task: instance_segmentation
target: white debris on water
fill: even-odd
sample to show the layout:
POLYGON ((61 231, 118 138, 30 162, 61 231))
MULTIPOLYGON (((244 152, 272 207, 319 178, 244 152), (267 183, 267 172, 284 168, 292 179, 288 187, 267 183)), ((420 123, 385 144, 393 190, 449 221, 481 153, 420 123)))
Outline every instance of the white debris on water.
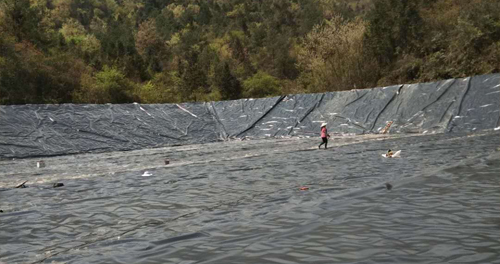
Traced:
POLYGON ((151 172, 146 171, 140 176, 144 177, 148 177, 154 175, 150 173, 151 172))

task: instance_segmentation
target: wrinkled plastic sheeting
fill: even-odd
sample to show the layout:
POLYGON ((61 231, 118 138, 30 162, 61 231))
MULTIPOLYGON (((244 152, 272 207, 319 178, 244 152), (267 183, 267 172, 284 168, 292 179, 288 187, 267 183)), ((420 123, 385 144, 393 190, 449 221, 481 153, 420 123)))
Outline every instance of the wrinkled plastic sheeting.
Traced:
POLYGON ((242 136, 249 137, 263 138, 264 137, 288 137, 294 135, 292 132, 299 130, 301 121, 306 118, 309 113, 314 110, 318 103, 322 99, 322 94, 299 94, 297 95, 289 95, 282 98, 279 104, 275 107, 265 116, 258 121, 252 128, 253 129, 241 134, 242 136))
POLYGON ((282 98, 283 97, 271 97, 273 98, 251 99, 244 99, 229 101, 212 102, 206 104, 209 104, 215 117, 218 122, 220 131, 224 138, 232 138, 241 137, 241 134, 253 128, 254 125, 270 111, 278 105, 282 98))
POLYGON ((477 130, 496 128, 500 127, 500 75, 496 74, 492 75, 475 76, 471 79, 469 87, 465 90, 456 113, 452 118, 447 131, 454 132, 469 132, 477 130))
POLYGON ((329 133, 354 134, 379 133, 391 121, 390 133, 423 133, 466 132, 500 127, 500 74, 493 74, 468 78, 445 80, 440 82, 392 86, 379 88, 317 94, 301 94, 259 99, 244 99, 231 101, 199 103, 143 105, 137 104, 111 105, 42 105, 0 106, 0 158, 45 156, 97 151, 116 151, 165 146, 204 143, 239 138, 304 137, 318 137, 320 124, 326 121, 329 133))
POLYGON ((390 103, 380 117, 372 132, 377 132, 384 128, 388 121, 394 121, 390 128, 390 133, 441 133, 446 131, 451 118, 455 115, 456 110, 460 104, 460 99, 463 95, 469 84, 469 78, 464 79, 454 79, 431 83, 403 85, 398 94, 390 103))
POLYGON ((359 90, 354 90, 343 92, 337 92, 325 93, 319 104, 303 121, 300 126, 300 134, 307 136, 317 136, 319 132, 321 123, 326 122, 329 133, 358 134, 369 133, 379 118, 380 114, 384 111, 386 107, 396 95, 399 86, 389 86, 391 87, 359 90))
POLYGON ((1 113, 0 122, 0 157, 32 157, 98 151, 98 152, 136 149, 168 145, 177 145, 212 142, 220 139, 213 116, 204 104, 169 104, 147 105, 132 104, 114 105, 78 105, 67 104, 63 105, 38 105, 4 106, 0 108, 1 113))

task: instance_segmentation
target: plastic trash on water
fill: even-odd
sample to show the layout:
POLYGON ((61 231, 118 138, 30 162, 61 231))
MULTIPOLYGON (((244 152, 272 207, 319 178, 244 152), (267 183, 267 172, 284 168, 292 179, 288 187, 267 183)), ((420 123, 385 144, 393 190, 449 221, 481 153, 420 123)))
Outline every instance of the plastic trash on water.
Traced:
POLYGON ((388 158, 400 158, 401 152, 401 150, 396 151, 392 156, 387 156, 387 154, 382 154, 383 157, 388 158))
POLYGON ((148 177, 154 175, 150 173, 151 172, 146 171, 141 175, 144 177, 148 177))
POLYGON ((38 161, 37 164, 37 168, 41 168, 45 167, 45 162, 43 161, 38 161))

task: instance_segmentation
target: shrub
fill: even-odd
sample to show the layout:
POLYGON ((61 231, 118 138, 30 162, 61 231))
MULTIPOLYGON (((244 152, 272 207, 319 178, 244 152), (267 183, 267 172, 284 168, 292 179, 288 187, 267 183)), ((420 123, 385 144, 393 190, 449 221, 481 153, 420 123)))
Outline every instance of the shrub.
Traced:
POLYGON ((126 78, 124 74, 120 72, 117 68, 105 66, 102 71, 98 72, 95 76, 91 76, 88 74, 82 76, 82 88, 76 92, 75 97, 78 102, 83 103, 129 103, 133 102, 132 92, 134 88, 134 84, 126 78))
POLYGON ((365 57, 363 51, 363 38, 365 31, 365 23, 360 19, 352 21, 345 21, 341 16, 334 16, 332 19, 320 25, 315 26, 312 31, 305 37, 298 56, 298 64, 302 71, 299 82, 310 92, 319 92, 369 87, 375 84, 378 76, 378 69, 375 60, 370 57, 365 57))
POLYGON ((248 79, 243 82, 243 94, 245 98, 252 97, 265 97, 279 95, 281 92, 281 88, 280 81, 276 78, 264 72, 260 71, 248 79))
POLYGON ((181 95, 179 91, 181 88, 183 83, 181 78, 179 78, 177 72, 173 71, 174 72, 164 72, 156 74, 153 79, 144 84, 137 87, 135 94, 138 99, 141 103, 174 103, 181 102, 181 95))

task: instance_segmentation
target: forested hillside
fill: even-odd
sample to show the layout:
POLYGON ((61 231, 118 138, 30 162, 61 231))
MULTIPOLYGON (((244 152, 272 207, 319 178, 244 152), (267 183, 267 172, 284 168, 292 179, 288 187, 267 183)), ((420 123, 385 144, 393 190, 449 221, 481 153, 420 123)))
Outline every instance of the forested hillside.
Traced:
POLYGON ((500 0, 228 0, 0 0, 0 104, 53 103, 124 103, 128 102, 157 103, 235 99, 247 97, 262 97, 288 93, 320 92, 372 87, 389 84, 419 82, 497 72, 500 68, 500 0))

